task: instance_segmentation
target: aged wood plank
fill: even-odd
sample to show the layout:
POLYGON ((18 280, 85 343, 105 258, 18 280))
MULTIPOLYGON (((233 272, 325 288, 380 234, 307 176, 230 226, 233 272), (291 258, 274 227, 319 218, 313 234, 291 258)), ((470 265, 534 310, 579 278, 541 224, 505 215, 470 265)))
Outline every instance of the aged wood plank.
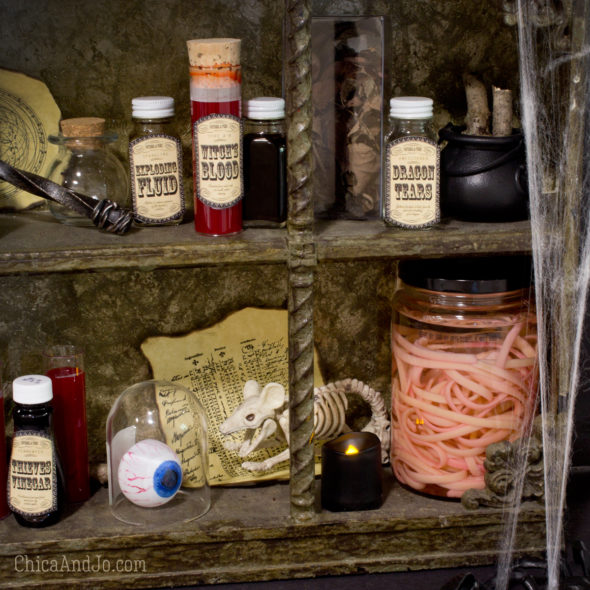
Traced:
MULTIPOLYGON (((0 274, 60 272, 138 268, 143 269, 204 266, 218 264, 286 264, 288 256, 286 247, 287 231, 283 229, 248 229, 235 237, 209 237, 196 234, 190 222, 177 227, 143 228, 124 236, 115 236, 90 228, 66 227, 53 220, 47 213, 24 214, 0 214, 0 274)), ((458 255, 509 252, 530 252, 531 236, 528 222, 497 224, 478 224, 450 221, 427 230, 411 230, 388 228, 380 221, 337 221, 316 221, 314 233, 318 261, 458 255)))
POLYGON ((416 230, 386 227, 380 220, 359 222, 353 221, 326 221, 316 222, 317 252, 319 261, 328 260, 375 258, 432 257, 498 253, 531 252, 531 238, 530 225, 528 221, 506 223, 472 223, 449 220, 428 229, 416 230))
MULTIPOLYGON (((351 573, 382 572, 489 564, 494 562, 502 532, 503 511, 491 509, 468 511, 459 503, 427 498, 404 489, 388 474, 386 480, 387 498, 380 510, 343 513, 318 512, 313 520, 295 523, 289 517, 289 489, 287 484, 276 484, 258 488, 214 488, 211 511, 197 521, 160 528, 123 525, 112 516, 108 507, 106 490, 102 489, 88 502, 53 527, 33 531, 19 526, 11 516, 0 523, 0 532, 5 541, 0 547, 0 588, 65 588, 118 589, 253 581, 351 573)), ((538 555, 544 548, 544 513, 540 504, 524 504, 518 530, 517 554, 538 555)))

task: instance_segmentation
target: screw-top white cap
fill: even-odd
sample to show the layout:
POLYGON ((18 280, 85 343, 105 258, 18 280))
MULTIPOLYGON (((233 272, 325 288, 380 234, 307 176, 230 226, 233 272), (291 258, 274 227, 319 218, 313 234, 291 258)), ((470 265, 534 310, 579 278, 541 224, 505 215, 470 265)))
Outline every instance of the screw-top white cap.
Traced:
POLYGON ((134 118, 147 119, 163 118, 173 116, 175 111, 175 107, 174 98, 163 96, 146 96, 142 97, 137 97, 132 99, 132 115, 134 118))
POLYGON ((409 97, 398 97, 390 99, 390 117, 405 119, 418 119, 429 118, 433 116, 433 99, 425 97, 407 96, 409 97))
POLYGON ((17 403, 31 405, 45 403, 52 400, 53 396, 52 389, 52 382, 50 378, 44 375, 27 375, 16 378, 13 382, 13 400, 17 403))
POLYGON ((245 114, 248 118, 256 120, 262 120, 283 119, 285 116, 285 101, 283 98, 267 97, 257 97, 246 102, 245 114))

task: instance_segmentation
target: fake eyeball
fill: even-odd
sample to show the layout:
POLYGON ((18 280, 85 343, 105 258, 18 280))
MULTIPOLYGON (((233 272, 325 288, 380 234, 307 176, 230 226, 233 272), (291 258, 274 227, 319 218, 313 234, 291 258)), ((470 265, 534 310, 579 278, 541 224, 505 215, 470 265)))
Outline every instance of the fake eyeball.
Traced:
POLYGON ((136 505, 144 507, 156 507, 162 505, 171 500, 180 488, 182 481, 182 470, 178 456, 170 447, 160 441, 152 439, 146 439, 134 444, 123 456, 118 467, 118 481, 122 492, 126 498, 136 505))

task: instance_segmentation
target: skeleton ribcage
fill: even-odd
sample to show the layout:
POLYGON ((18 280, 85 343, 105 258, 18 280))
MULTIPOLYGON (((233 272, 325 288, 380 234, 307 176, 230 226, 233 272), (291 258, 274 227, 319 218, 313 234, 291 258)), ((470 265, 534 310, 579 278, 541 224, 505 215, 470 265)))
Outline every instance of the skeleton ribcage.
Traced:
POLYGON ((357 379, 344 379, 314 389, 314 414, 315 440, 327 440, 350 430, 345 420, 345 413, 348 407, 348 401, 347 394, 357 394, 370 406, 372 414, 369 422, 361 430, 372 432, 378 436, 381 442, 382 459, 385 463, 388 459, 390 444, 390 421, 381 394, 357 379))
POLYGON ((337 383, 333 383, 314 389, 314 418, 315 436, 316 440, 321 439, 327 439, 335 436, 339 434, 346 428, 345 413, 348 406, 348 401, 343 389, 339 387, 337 383))

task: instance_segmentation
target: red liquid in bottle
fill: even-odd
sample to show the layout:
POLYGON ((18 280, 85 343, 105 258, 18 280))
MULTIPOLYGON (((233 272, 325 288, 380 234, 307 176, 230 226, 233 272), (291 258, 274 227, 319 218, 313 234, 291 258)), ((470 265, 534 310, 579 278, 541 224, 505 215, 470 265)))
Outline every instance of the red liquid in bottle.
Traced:
MULTIPOLYGON (((223 209, 214 208, 204 203, 197 197, 195 203, 195 228, 197 232, 212 235, 220 235, 236 233, 242 231, 242 201, 223 209)), ((223 114, 232 115, 239 118, 241 114, 241 101, 237 100, 217 102, 204 102, 191 100, 191 121, 194 130, 194 123, 203 117, 212 114, 223 114)), ((197 171, 193 168, 193 180, 196 188, 197 184, 196 175, 197 171)))
POLYGON ((52 379, 53 393, 53 415, 54 433, 62 461, 67 499, 71 502, 80 502, 90 498, 88 451, 87 430, 85 400, 85 374, 74 367, 61 367, 48 370, 47 375, 52 379))
POLYGON ((10 509, 7 503, 7 481, 8 469, 6 449, 5 429, 4 400, 2 396, 0 396, 0 519, 4 518, 10 514, 10 509))

